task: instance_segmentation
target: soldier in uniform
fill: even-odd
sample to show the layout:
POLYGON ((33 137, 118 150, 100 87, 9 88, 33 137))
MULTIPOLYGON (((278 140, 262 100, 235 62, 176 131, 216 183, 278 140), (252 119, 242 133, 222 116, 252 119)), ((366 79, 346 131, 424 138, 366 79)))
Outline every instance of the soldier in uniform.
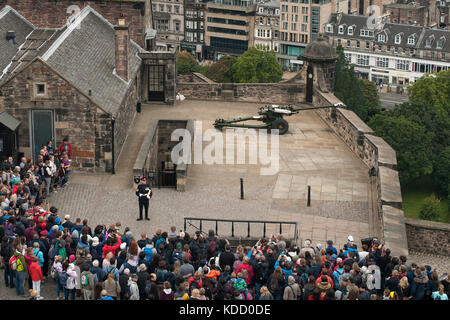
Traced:
POLYGON ((148 218, 149 200, 152 195, 152 191, 150 186, 147 182, 145 177, 142 177, 140 181, 136 190, 136 195, 138 196, 139 208, 139 213, 140 215, 137 221, 143 220, 142 212, 145 207, 145 219, 147 220, 151 220, 148 218))

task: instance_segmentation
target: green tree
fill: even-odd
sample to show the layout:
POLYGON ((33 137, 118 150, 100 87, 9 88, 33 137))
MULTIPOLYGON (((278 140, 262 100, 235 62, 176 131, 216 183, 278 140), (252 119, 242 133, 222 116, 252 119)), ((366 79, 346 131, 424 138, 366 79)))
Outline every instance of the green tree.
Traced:
POLYGON ((435 162, 435 169, 433 173, 433 176, 435 183, 439 189, 440 193, 448 197, 448 193, 450 185, 450 146, 446 147, 438 156, 435 162))
POLYGON ((410 97, 410 101, 427 103, 438 107, 441 112, 450 113, 450 70, 442 71, 435 73, 426 74, 413 83, 408 89, 411 93, 410 97))
POLYGON ((281 81, 283 72, 281 66, 278 62, 274 51, 269 51, 259 50, 254 47, 250 47, 245 53, 238 57, 233 65, 232 65, 233 81, 239 83, 275 83, 281 81))
POLYGON ((380 112, 381 112, 381 106, 380 99, 378 91, 378 87, 375 84, 375 83, 366 79, 360 79, 361 90, 366 100, 367 104, 367 115, 368 119, 369 119, 376 114, 380 112))
POLYGON ((354 112, 364 121, 368 121, 368 114, 367 101, 361 87, 361 82, 355 75, 353 66, 349 66, 347 59, 345 58, 344 51, 341 45, 338 45, 336 52, 338 54, 338 58, 335 64, 335 72, 334 95, 347 105, 347 107, 354 112))
POLYGON ((440 204, 435 195, 433 194, 429 197, 425 198, 425 199, 421 207, 419 215, 421 219, 425 220, 429 220, 436 221, 439 219, 441 209, 440 204))
POLYGON ((389 112, 383 112, 371 118, 369 125, 374 131, 377 136, 381 137, 396 151, 400 181, 405 184, 430 174, 433 170, 432 159, 432 147, 431 142, 433 138, 433 133, 426 130, 426 128, 416 123, 409 119, 402 116, 395 117, 389 112))
POLYGON ((189 74, 193 72, 198 72, 200 68, 199 64, 196 60, 193 55, 188 52, 184 51, 185 52, 179 52, 177 58, 177 73, 180 74, 189 74))
POLYGON ((236 61, 236 57, 232 56, 223 56, 220 60, 212 64, 208 70, 205 75, 209 78, 217 82, 222 83, 229 83, 233 82, 233 78, 232 67, 235 61, 236 61))

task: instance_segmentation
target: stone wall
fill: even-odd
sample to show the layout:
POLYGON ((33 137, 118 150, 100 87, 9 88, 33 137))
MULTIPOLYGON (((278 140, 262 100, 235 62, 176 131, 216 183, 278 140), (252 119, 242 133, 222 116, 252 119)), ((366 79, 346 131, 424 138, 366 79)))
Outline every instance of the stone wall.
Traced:
POLYGON ((223 83, 177 82, 177 93, 182 94, 188 99, 199 100, 235 101, 281 104, 293 104, 303 102, 305 94, 305 85, 296 83, 247 84, 233 83, 223 83))
MULTIPOLYGON (((328 108, 326 109, 317 109, 316 112, 334 131, 338 135, 342 138, 347 145, 367 166, 368 170, 373 167, 375 169, 376 187, 378 196, 377 200, 378 210, 378 218, 381 223, 381 237, 387 247, 391 249, 392 253, 398 255, 402 254, 407 255, 408 251, 408 247, 407 238, 404 221, 404 215, 402 209, 402 199, 399 178, 396 169, 397 163, 395 151, 382 139, 373 135, 373 130, 369 127, 353 112, 344 108, 328 108)), ((313 105, 327 105, 344 104, 331 93, 324 93, 314 88, 313 105)))
POLYGON ((140 71, 136 77, 136 78, 132 80, 129 90, 116 115, 115 114, 115 118, 114 147, 115 145, 114 154, 114 159, 116 163, 121 152, 129 131, 130 126, 133 122, 137 112, 136 109, 137 101, 139 101, 138 93, 138 85, 140 81, 140 71))
POLYGON ((414 219, 405 219, 408 242, 408 246, 412 251, 421 252, 443 256, 450 256, 450 224, 429 221, 414 219))
POLYGON ((130 24, 130 33, 131 39, 138 43, 141 47, 145 47, 145 28, 146 24, 145 9, 145 0, 93 0, 89 1, 71 0, 0 0, 0 11, 6 4, 15 9, 29 21, 37 27, 46 28, 58 28, 66 24, 69 18, 73 14, 67 9, 71 6, 78 6, 81 10, 87 6, 90 6, 108 20, 112 25, 117 25, 119 19, 122 14, 126 22, 130 24))
POLYGON ((58 75, 42 61, 38 59, 0 88, 4 97, 2 105, 2 111, 6 111, 21 122, 18 131, 18 151, 24 153, 26 157, 31 157, 32 152, 30 127, 31 121, 31 110, 54 110, 55 138, 56 148, 66 136, 73 147, 72 168, 92 171, 96 163, 96 150, 95 146, 96 126, 99 117, 104 113, 88 98, 75 89, 62 77, 58 75), (34 86, 37 82, 46 84, 47 90, 47 95, 42 97, 35 97, 34 92, 34 86))

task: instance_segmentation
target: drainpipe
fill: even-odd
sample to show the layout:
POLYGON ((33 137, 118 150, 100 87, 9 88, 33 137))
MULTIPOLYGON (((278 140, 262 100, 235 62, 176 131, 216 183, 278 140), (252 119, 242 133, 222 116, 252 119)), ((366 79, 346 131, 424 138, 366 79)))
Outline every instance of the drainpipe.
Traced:
POLYGON ((112 150, 112 169, 111 173, 114 174, 115 174, 115 152, 114 148, 115 134, 114 135, 115 129, 115 120, 113 117, 111 120, 112 139, 111 152, 112 150))

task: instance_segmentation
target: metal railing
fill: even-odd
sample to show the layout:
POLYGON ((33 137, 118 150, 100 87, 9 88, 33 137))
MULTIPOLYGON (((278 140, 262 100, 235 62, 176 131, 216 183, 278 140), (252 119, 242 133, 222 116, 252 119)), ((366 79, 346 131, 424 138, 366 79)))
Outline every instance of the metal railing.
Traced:
POLYGON ((187 229, 187 225, 191 226, 197 229, 202 233, 206 234, 203 230, 203 221, 215 222, 215 233, 219 235, 219 227, 218 229, 219 222, 231 223, 231 230, 232 234, 231 237, 235 237, 234 232, 234 225, 237 223, 243 223, 247 224, 247 238, 250 238, 251 224, 263 224, 263 237, 266 238, 266 224, 274 224, 279 225, 279 232, 281 235, 283 230, 282 225, 295 225, 294 238, 294 242, 297 242, 298 238, 298 226, 297 222, 277 221, 248 220, 238 220, 218 219, 202 218, 184 217, 184 231, 188 230, 187 229), (200 221, 199 227, 192 224, 193 221, 200 221))

